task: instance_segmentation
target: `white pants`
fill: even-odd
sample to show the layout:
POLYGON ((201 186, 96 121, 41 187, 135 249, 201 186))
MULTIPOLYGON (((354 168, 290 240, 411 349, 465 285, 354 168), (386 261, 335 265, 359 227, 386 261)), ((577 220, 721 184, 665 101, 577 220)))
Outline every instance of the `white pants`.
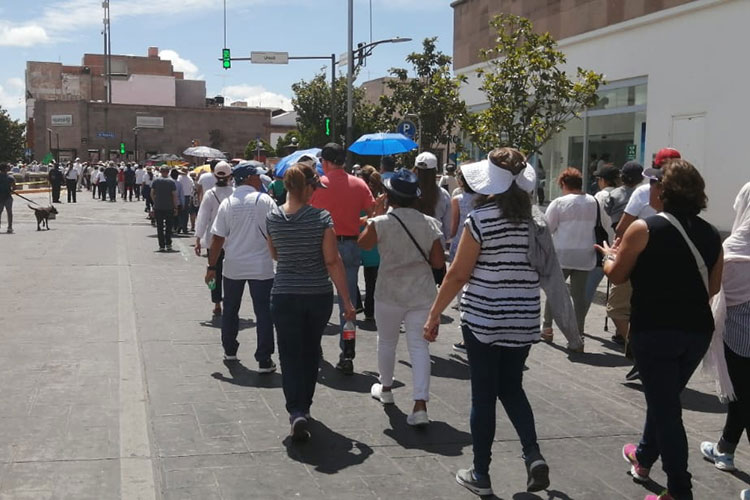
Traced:
POLYGON ((429 313, 429 307, 415 310, 376 301, 375 306, 375 315, 378 331, 378 359, 379 379, 381 384, 387 387, 392 386, 400 325, 403 321, 406 332, 406 339, 412 367, 413 399, 428 401, 431 364, 429 352, 429 344, 423 337, 423 328, 429 313))

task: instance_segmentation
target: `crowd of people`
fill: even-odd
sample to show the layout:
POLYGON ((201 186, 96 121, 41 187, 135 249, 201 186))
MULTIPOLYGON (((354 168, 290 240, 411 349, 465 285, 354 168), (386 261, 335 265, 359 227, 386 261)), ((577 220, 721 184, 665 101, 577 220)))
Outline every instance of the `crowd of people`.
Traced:
MULTIPOLYGON (((492 494, 490 468, 498 399, 518 434, 530 493, 550 487, 549 468, 538 441, 534 413, 523 387, 523 370, 533 344, 555 341, 554 326, 565 336, 569 352, 583 352, 586 315, 605 276, 607 280, 606 308, 617 330, 612 337, 634 365, 625 378, 641 381, 648 409, 640 442, 624 444, 622 454, 635 481, 647 483, 652 466, 660 457, 669 490, 646 500, 693 499, 687 441, 681 415, 680 395, 702 360, 715 376, 729 411, 719 441, 701 443, 700 453, 722 470, 734 471, 734 452, 744 431, 750 430, 750 182, 736 196, 733 232, 723 243, 718 231, 698 215, 707 205, 704 180, 696 168, 671 147, 659 150, 648 169, 633 160, 619 166, 601 161, 593 173, 598 190, 591 195, 578 168, 565 168, 556 179, 561 192, 543 211, 532 202, 538 188, 538 172, 516 148, 496 148, 482 161, 445 166, 446 174, 439 178, 437 158, 427 151, 419 154, 410 168, 399 167, 394 157, 383 157, 378 168, 367 165, 347 171, 343 146, 329 142, 317 157, 303 156, 276 178, 259 162, 210 161, 211 170, 193 178, 188 171, 163 165, 157 169, 111 164, 80 169, 74 163, 61 172, 72 204, 79 183, 111 201, 143 198, 157 231, 159 251, 171 251, 174 232, 194 233, 196 255, 209 258, 205 275, 214 315, 220 319, 225 363, 239 361, 239 310, 247 283, 256 318, 256 358, 259 374, 278 370, 273 358, 277 348, 292 440, 309 440, 311 413, 322 350, 320 341, 338 300, 339 353, 336 369, 344 376, 353 374, 357 349, 354 323, 359 312, 377 328, 378 381, 371 386, 371 397, 385 406, 395 402, 394 373, 398 340, 404 334, 410 359, 412 412, 405 418, 409 427, 429 426, 427 406, 430 398, 430 344, 440 338, 441 314, 454 303, 460 311, 462 341, 452 347, 467 355, 471 385, 472 465, 455 473, 457 482, 479 496, 492 494), (365 294, 359 290, 359 267, 364 268, 365 294)), ((0 175, 0 207, 4 207, 10 187, 0 175)))

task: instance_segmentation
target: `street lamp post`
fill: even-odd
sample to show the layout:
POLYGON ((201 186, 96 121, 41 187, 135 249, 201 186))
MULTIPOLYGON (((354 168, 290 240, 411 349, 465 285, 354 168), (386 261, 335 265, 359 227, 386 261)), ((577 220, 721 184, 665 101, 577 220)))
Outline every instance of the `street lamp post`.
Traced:
POLYGON ((138 161, 138 134, 139 128, 134 126, 133 130, 134 134, 134 157, 136 164, 138 161))

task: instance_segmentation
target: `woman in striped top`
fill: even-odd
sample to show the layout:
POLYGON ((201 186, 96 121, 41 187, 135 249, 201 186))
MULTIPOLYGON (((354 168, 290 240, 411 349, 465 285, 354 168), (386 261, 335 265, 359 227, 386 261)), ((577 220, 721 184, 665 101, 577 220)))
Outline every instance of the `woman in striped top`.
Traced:
POLYGON ((520 438, 528 477, 527 491, 539 491, 549 486, 548 468, 538 446, 533 413, 522 386, 523 367, 531 346, 540 340, 540 305, 539 276, 528 260, 529 226, 532 222, 530 193, 536 183, 534 170, 519 151, 511 148, 502 148, 491 151, 488 160, 462 166, 462 172, 467 183, 479 195, 475 210, 469 214, 455 257, 431 310, 424 328, 425 339, 433 341, 437 338, 440 315, 463 286, 464 291, 461 303, 461 325, 470 368, 472 391, 471 427, 474 457, 473 468, 458 470, 456 481, 477 495, 492 495, 489 471, 492 443, 494 438, 496 400, 500 399, 520 438))
POLYGON ((284 174, 284 185, 288 194, 286 202, 269 213, 267 218, 268 242, 271 255, 278 263, 271 295, 271 315, 276 328, 282 374, 282 385, 290 418, 292 439, 299 440, 309 439, 308 422, 317 379, 322 334, 331 315, 333 304, 332 279, 345 307, 345 319, 354 321, 356 313, 349 296, 344 267, 338 249, 331 216, 327 211, 307 205, 315 189, 324 188, 312 167, 302 164, 295 164, 284 174))

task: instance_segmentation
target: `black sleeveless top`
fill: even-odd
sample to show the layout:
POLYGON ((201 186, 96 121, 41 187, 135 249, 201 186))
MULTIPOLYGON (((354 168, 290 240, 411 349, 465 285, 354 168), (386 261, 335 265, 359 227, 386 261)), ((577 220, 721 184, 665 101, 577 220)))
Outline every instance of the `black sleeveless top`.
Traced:
MULTIPOLYGON (((649 239, 646 247, 639 256, 630 277, 633 290, 631 301, 631 331, 675 330, 711 334, 715 327, 709 304, 709 298, 693 255, 689 247, 677 229, 666 218, 656 215, 644 219, 649 229, 649 239)), ((716 263, 721 251, 721 239, 715 227, 697 216, 673 214, 681 223, 685 231, 704 259, 709 273, 716 263)))

